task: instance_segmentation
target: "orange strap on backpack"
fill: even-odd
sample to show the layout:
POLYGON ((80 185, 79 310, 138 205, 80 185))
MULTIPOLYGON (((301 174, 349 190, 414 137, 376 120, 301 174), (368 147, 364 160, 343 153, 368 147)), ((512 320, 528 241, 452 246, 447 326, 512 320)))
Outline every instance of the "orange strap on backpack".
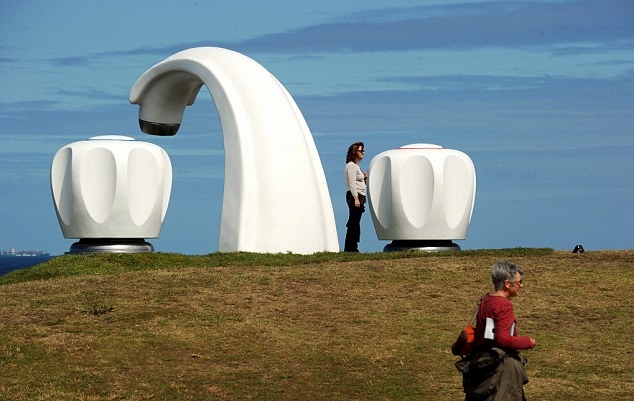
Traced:
POLYGON ((472 316, 471 320, 461 332, 457 339, 452 346, 452 353, 455 355, 465 355, 469 353, 474 342, 475 338, 475 330, 478 310, 482 301, 487 294, 485 294, 480 298, 475 307, 472 316))

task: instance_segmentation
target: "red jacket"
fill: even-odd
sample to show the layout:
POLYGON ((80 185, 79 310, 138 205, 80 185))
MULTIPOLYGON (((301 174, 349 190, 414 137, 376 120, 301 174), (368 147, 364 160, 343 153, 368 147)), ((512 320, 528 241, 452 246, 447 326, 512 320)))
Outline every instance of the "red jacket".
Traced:
POLYGON ((516 321, 511 301, 504 297, 487 295, 481 302, 477 315, 474 344, 476 347, 483 346, 495 346, 507 350, 523 350, 531 348, 531 342, 529 337, 518 336, 516 321), (494 325, 494 340, 484 339, 487 317, 493 319, 494 325))

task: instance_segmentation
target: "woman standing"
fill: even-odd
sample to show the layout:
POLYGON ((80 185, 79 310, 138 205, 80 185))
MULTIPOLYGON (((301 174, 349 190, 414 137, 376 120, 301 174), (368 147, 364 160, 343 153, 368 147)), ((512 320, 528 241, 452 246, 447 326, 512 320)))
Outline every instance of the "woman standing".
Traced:
POLYGON ((360 240, 360 222, 362 214, 365 210, 367 173, 364 173, 359 166, 359 162, 364 158, 364 144, 361 142, 355 142, 348 149, 346 157, 346 164, 344 176, 347 190, 346 195, 346 200, 349 210, 349 218, 346 226, 347 228, 344 247, 344 252, 359 252, 358 247, 358 243, 360 240))
POLYGON ((508 261, 501 261, 494 264, 491 270, 491 277, 495 291, 482 298, 476 317, 474 348, 470 355, 465 358, 465 364, 469 365, 463 377, 463 383, 467 401, 473 400, 500 401, 525 401, 523 386, 528 380, 518 351, 535 348, 536 341, 530 337, 518 335, 516 320, 510 299, 517 296, 523 285, 523 278, 524 272, 521 267, 508 261), (488 365, 492 368, 482 368, 488 365))

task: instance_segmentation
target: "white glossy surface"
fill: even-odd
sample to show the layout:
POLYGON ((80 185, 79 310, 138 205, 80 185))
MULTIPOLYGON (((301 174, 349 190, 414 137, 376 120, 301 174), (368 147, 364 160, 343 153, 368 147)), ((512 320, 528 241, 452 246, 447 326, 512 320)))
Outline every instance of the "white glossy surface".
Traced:
POLYGON ((171 162, 165 151, 160 147, 150 143, 135 141, 130 137, 110 136, 99 136, 86 141, 75 142, 61 148, 54 157, 51 169, 51 190, 60 227, 65 238, 158 238, 167 211, 170 195, 172 180, 171 162))
POLYGON ((218 111, 223 133, 225 153, 225 180, 218 250, 222 252, 243 251, 266 253, 290 252, 301 254, 339 250, 334 214, 321 162, 309 129, 296 103, 279 81, 257 62, 239 53, 226 49, 206 47, 185 50, 171 56, 147 70, 132 87, 129 102, 140 105, 139 118, 145 121, 163 124, 179 124, 186 106, 193 103, 201 86, 206 86, 211 94, 218 111))
POLYGON ((465 154, 457 150, 445 149, 437 145, 425 144, 414 144, 383 152, 373 158, 369 166, 368 192, 370 209, 377 236, 382 240, 442 240, 465 239, 471 219, 475 197, 476 183, 475 168, 470 158, 465 154))

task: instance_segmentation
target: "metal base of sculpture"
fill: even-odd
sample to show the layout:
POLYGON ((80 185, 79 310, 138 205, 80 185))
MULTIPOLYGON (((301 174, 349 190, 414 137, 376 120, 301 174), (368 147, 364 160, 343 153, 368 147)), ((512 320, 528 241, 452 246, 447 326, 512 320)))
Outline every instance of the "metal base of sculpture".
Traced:
POLYGON ((67 254, 83 254, 106 253, 135 253, 154 252, 154 246, 143 239, 104 238, 97 238, 95 239, 81 239, 79 241, 72 244, 67 254))
POLYGON ((434 252, 451 251, 459 251, 461 250, 460 246, 454 243, 450 240, 395 240, 388 244, 384 247, 383 252, 417 251, 434 252))

